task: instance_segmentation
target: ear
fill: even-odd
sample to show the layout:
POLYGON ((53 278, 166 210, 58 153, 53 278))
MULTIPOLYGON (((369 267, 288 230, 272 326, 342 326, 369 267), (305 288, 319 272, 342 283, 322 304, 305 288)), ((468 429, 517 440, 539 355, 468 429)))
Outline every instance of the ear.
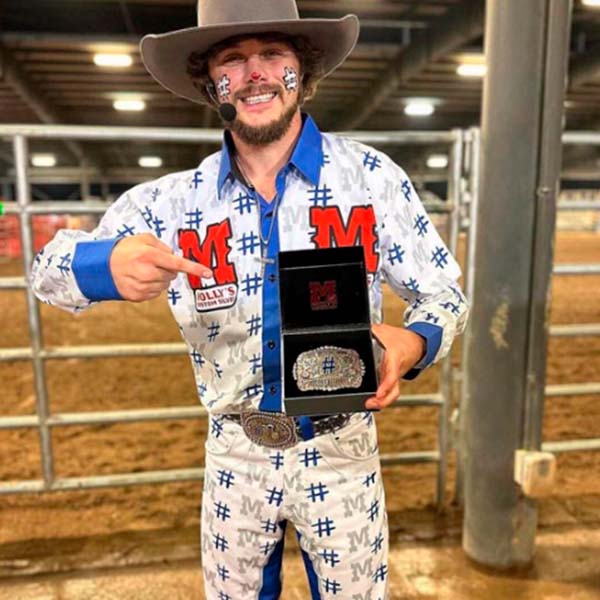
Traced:
POLYGON ((219 104, 216 93, 216 89, 214 84, 211 79, 209 82, 205 84, 205 88, 206 92, 211 100, 215 106, 218 106, 219 104))

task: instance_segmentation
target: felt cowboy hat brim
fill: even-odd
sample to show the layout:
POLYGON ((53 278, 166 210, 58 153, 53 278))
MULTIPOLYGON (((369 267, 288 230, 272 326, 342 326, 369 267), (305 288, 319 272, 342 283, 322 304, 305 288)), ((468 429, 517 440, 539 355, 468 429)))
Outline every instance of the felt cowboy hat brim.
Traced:
POLYGON ((195 87, 187 71, 187 58, 193 52, 204 52, 215 44, 233 36, 248 34, 273 32, 305 36, 314 48, 323 51, 323 78, 341 65, 355 47, 359 32, 359 22, 357 17, 352 14, 339 19, 289 19, 265 21, 249 21, 193 27, 158 35, 152 34, 144 36, 140 45, 142 59, 146 68, 158 83, 175 94, 195 102, 205 102, 200 93, 195 87))

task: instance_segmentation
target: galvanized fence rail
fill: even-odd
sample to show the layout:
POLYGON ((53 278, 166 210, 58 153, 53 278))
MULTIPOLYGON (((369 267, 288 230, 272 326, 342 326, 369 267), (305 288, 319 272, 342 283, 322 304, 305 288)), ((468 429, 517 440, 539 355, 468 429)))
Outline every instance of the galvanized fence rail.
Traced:
MULTIPOLYGON (((600 450, 600 438, 593 438, 542 442, 542 450, 558 453, 600 450)), ((547 385, 545 391, 547 397, 596 394, 600 394, 600 382, 584 382, 580 383, 553 385, 547 385)), ((551 326, 549 331, 550 336, 563 337, 596 336, 600 335, 600 323, 587 323, 585 324, 576 324, 551 326)), ((553 276, 588 275, 600 275, 600 263, 594 263, 566 264, 562 263, 554 265, 553 276)), ((562 137, 563 145, 591 145, 600 146, 600 134, 595 132, 565 132, 562 137)), ((600 209, 600 202, 587 201, 574 203, 562 202, 558 204, 558 210, 581 210, 600 209)))
MULTIPOLYGON (((36 415, 0 417, 0 430, 23 428, 38 429, 43 479, 0 482, 0 494, 58 491, 203 479, 203 468, 179 469, 68 478, 55 478, 51 430, 55 427, 205 418, 208 412, 202 407, 175 407, 152 409, 67 413, 50 413, 46 385, 45 360, 71 358, 92 359, 101 357, 187 355, 187 349, 184 343, 113 344, 92 346, 47 346, 43 345, 39 305, 28 283, 34 256, 31 221, 32 216, 47 214, 102 214, 109 204, 103 202, 32 202, 27 172, 28 138, 95 140, 147 140, 187 143, 220 142, 222 133, 218 130, 148 128, 24 125, 2 125, 0 129, 0 137, 12 138, 16 172, 17 201, 5 204, 6 213, 19 215, 25 277, 0 277, 0 290, 22 290, 26 293, 30 343, 29 348, 0 348, 0 361, 32 360, 35 381, 36 415)), ((450 132, 354 132, 344 134, 366 143, 395 144, 410 143, 419 144, 444 143, 450 145, 450 160, 448 202, 441 204, 424 204, 428 211, 446 214, 448 246, 454 255, 457 251, 460 228, 461 198, 465 185, 463 174, 464 131, 454 130, 450 132)), ((442 362, 439 391, 435 393, 400 396, 393 407, 433 406, 438 408, 438 447, 428 451, 382 454, 381 461, 384 466, 420 463, 435 463, 437 467, 436 494, 437 506, 441 509, 444 503, 449 446, 448 433, 448 415, 452 397, 454 371, 449 357, 442 362)))

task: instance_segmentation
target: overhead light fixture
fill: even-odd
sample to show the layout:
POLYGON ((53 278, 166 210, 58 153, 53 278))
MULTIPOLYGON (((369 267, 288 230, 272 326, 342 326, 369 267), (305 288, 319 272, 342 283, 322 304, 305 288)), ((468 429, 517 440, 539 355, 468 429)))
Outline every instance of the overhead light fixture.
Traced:
POLYGON ((442 169, 447 167, 448 163, 448 156, 444 154, 431 154, 427 159, 426 164, 428 168, 435 169, 442 169))
POLYGON ((599 8, 600 6, 600 0, 582 0, 582 4, 585 6, 595 8, 599 8))
POLYGON ((456 70, 457 74, 464 77, 484 77, 486 73, 488 67, 484 64, 472 63, 463 63, 458 66, 456 70))
POLYGON ((132 58, 129 54, 103 53, 96 53, 93 58, 95 65, 103 67, 113 67, 122 68, 131 66, 132 62, 132 58))
POLYGON ((162 158, 155 156, 143 156, 139 158, 138 163, 140 167, 149 168, 156 168, 161 167, 163 163, 162 158))
POLYGON ((49 153, 37 153, 31 155, 31 162, 32 166, 37 167, 54 167, 56 164, 56 155, 49 153))
POLYGON ((422 98, 414 98, 410 99, 406 99, 405 103, 404 114, 411 116, 430 116, 435 110, 434 102, 432 99, 422 98))
POLYGON ((116 110, 123 111, 141 111, 145 109, 146 105, 144 101, 138 98, 120 98, 113 101, 113 106, 116 110))

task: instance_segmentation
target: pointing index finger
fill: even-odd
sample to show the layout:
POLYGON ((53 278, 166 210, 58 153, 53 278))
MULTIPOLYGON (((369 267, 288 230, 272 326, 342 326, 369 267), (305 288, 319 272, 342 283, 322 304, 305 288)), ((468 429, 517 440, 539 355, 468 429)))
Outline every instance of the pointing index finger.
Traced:
POLYGON ((212 277, 212 270, 200 263, 178 256, 173 256, 173 270, 191 275, 195 275, 204 278, 208 278, 212 277))
POLYGON ((186 274, 193 275, 204 278, 208 278, 212 277, 212 270, 200 263, 172 254, 171 254, 161 252, 156 254, 157 265, 166 270, 177 273, 181 272, 186 274))

